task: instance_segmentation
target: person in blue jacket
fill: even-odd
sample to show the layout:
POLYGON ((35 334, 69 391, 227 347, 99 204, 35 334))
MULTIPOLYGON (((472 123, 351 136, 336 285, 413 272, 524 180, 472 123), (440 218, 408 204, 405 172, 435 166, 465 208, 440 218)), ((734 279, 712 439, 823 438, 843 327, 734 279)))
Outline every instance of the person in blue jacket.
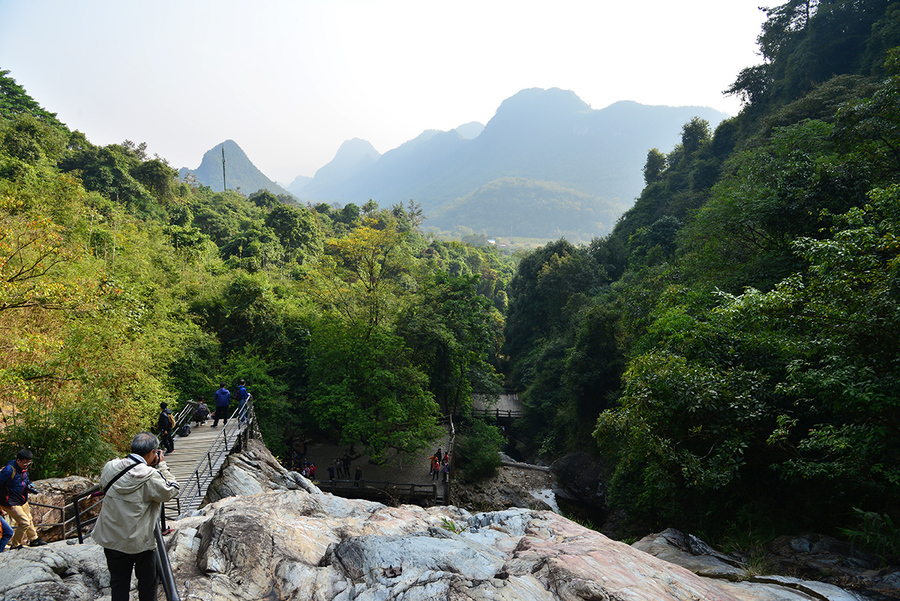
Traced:
POLYGON ((245 385, 245 381, 246 380, 242 379, 236 393, 236 397, 238 401, 239 405, 239 415, 242 422, 245 421, 245 405, 251 396, 247 389, 245 385))
POLYGON ((230 408, 230 391, 226 388, 223 382, 214 394, 214 400, 216 408, 212 427, 217 427, 219 419, 223 419, 224 425, 227 425, 229 406, 230 408))
POLYGON ((23 538, 28 545, 33 547, 48 544, 43 539, 39 538, 32 521, 31 510, 28 500, 28 493, 38 494, 29 478, 28 470, 33 460, 33 453, 27 449, 21 449, 14 460, 10 461, 0 472, 0 508, 15 521, 15 530, 10 542, 9 549, 16 549, 23 546, 23 538))

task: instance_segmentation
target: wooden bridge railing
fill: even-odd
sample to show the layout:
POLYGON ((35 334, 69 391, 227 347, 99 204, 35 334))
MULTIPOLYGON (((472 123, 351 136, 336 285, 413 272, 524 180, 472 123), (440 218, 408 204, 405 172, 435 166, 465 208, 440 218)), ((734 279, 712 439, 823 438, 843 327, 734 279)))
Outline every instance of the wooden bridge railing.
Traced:
POLYGON ((331 492, 340 496, 353 496, 357 493, 361 495, 366 494, 382 494, 394 498, 408 499, 413 498, 429 498, 434 500, 438 499, 438 483, 429 484, 399 483, 383 481, 334 479, 315 481, 316 485, 323 491, 331 492))

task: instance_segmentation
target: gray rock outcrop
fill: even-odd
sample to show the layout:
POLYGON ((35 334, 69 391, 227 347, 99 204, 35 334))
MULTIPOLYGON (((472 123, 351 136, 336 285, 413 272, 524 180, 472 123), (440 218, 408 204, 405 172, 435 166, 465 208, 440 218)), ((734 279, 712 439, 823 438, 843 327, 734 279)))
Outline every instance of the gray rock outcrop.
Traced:
POLYGON ((566 455, 553 462, 550 467, 551 472, 557 477, 560 490, 556 491, 558 495, 564 494, 570 498, 598 508, 603 508, 605 504, 605 488, 603 480, 603 466, 590 457, 587 453, 579 452, 566 455))
MULTIPOLYGON (((475 515, 454 507, 421 508, 409 505, 393 508, 382 504, 293 490, 222 499, 177 522, 167 545, 182 599, 221 601, 270 599, 289 600, 430 601, 438 599, 533 601, 606 599, 611 600, 756 600, 857 599, 852 596, 820 596, 774 582, 756 585, 707 579, 585 528, 551 512, 519 509, 475 515)), ((28 601, 40 599, 93 600, 108 595, 108 579, 101 549, 94 544, 70 545, 61 542, 0 555, 0 600, 28 601)))
POLYGON ((211 484, 207 492, 206 502, 214 502, 226 497, 256 494, 269 491, 296 490, 304 490, 312 494, 320 494, 320 490, 298 473, 285 469, 269 451, 262 441, 250 439, 242 452, 233 454, 228 457, 219 475, 211 484))
MULTIPOLYGON (((856 600, 857 596, 825 584, 775 578, 759 584, 710 579, 589 530, 550 511, 516 508, 477 515, 456 507, 387 506, 370 501, 346 499, 319 493, 313 484, 286 473, 264 448, 249 448, 229 461, 217 490, 230 494, 169 525, 176 529, 166 543, 181 599, 210 601, 293 600, 332 601, 405 601, 462 600, 527 601, 580 600, 743 601, 856 600), (239 493, 271 486, 280 488, 248 495, 239 493)), ((62 542, 0 554, 0 601, 64 600, 81 601, 109 599, 109 579, 102 550, 91 541, 81 546, 62 542)))

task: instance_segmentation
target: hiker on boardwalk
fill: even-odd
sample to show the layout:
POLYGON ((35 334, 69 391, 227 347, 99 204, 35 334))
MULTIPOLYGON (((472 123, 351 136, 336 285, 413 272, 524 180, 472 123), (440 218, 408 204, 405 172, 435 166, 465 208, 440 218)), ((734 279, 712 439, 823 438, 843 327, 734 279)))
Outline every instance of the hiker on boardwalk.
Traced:
POLYGON ((447 482, 449 479, 449 463, 449 453, 447 453, 444 459, 441 464, 440 471, 440 482, 447 482))
POLYGON ((169 410, 166 402, 160 402, 160 408, 161 410, 158 419, 157 427, 160 433, 160 442, 166 449, 166 454, 174 453, 174 441, 173 437, 175 424, 175 420, 170 409, 169 410))
POLYGON ((434 455, 430 456, 428 460, 430 464, 430 469, 429 473, 432 480, 437 479, 439 474, 442 460, 443 456, 441 448, 438 448, 434 455))
POLYGON ((5 518, 6 516, 0 513, 0 528, 2 528, 2 536, 0 536, 0 554, 6 549, 8 543, 14 535, 14 530, 8 523, 5 518))
POLYGON ((215 413, 213 423, 211 427, 217 427, 219 419, 223 419, 223 425, 227 425, 228 413, 230 406, 231 395, 229 390, 225 388, 225 384, 221 383, 219 389, 214 393, 215 413))
POLYGON ((241 422, 245 421, 245 406, 247 402, 251 397, 250 393, 247 390, 244 379, 242 379, 236 393, 236 397, 238 401, 238 407, 239 411, 238 413, 241 422))
POLYGON ((198 405, 193 414, 192 419, 198 427, 208 419, 210 413, 208 407, 205 402, 205 398, 201 395, 198 400, 198 405))

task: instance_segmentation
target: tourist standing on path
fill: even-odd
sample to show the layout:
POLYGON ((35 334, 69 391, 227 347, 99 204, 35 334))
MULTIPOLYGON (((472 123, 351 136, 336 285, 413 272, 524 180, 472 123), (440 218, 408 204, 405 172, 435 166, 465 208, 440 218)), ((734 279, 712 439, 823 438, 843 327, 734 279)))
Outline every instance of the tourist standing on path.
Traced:
POLYGON ((441 450, 442 449, 438 448, 434 455, 430 456, 428 460, 430 464, 430 470, 429 472, 432 480, 437 479, 440 469, 441 462, 442 456, 441 450))
POLYGON ((213 422, 212 427, 217 427, 219 419, 223 419, 223 425, 227 425, 228 413, 230 406, 230 391, 225 388, 225 384, 223 382, 214 395, 214 400, 216 409, 213 422))
POLYGON ((358 465, 356 468, 355 477, 354 476, 355 482, 355 486, 358 487, 360 486, 360 482, 362 478, 362 471, 361 466, 358 465))
POLYGON ((165 448, 167 454, 174 452, 174 440, 173 438, 175 422, 172 412, 168 408, 166 402, 160 402, 160 410, 157 427, 160 432, 160 439, 161 443, 165 448))
POLYGON ((236 393, 236 397, 238 401, 239 413, 238 413, 241 422, 245 421, 245 405, 251 396, 246 388, 244 379, 242 379, 236 393))
POLYGON ((157 601, 156 543, 155 532, 159 518, 161 504, 177 496, 180 487, 170 473, 155 436, 147 431, 135 436, 131 443, 131 453, 128 457, 107 462, 102 471, 100 483, 106 493, 92 537, 104 550, 109 571, 112 601, 128 601, 132 569, 138 577, 139 601, 157 601))
POLYGON ((33 459, 33 453, 27 449, 21 449, 14 460, 10 461, 0 472, 0 508, 15 521, 15 530, 10 542, 10 549, 20 548, 25 543, 33 547, 48 544, 43 539, 39 538, 32 521, 31 510, 28 500, 28 494, 38 494, 29 478, 28 471, 33 459))

